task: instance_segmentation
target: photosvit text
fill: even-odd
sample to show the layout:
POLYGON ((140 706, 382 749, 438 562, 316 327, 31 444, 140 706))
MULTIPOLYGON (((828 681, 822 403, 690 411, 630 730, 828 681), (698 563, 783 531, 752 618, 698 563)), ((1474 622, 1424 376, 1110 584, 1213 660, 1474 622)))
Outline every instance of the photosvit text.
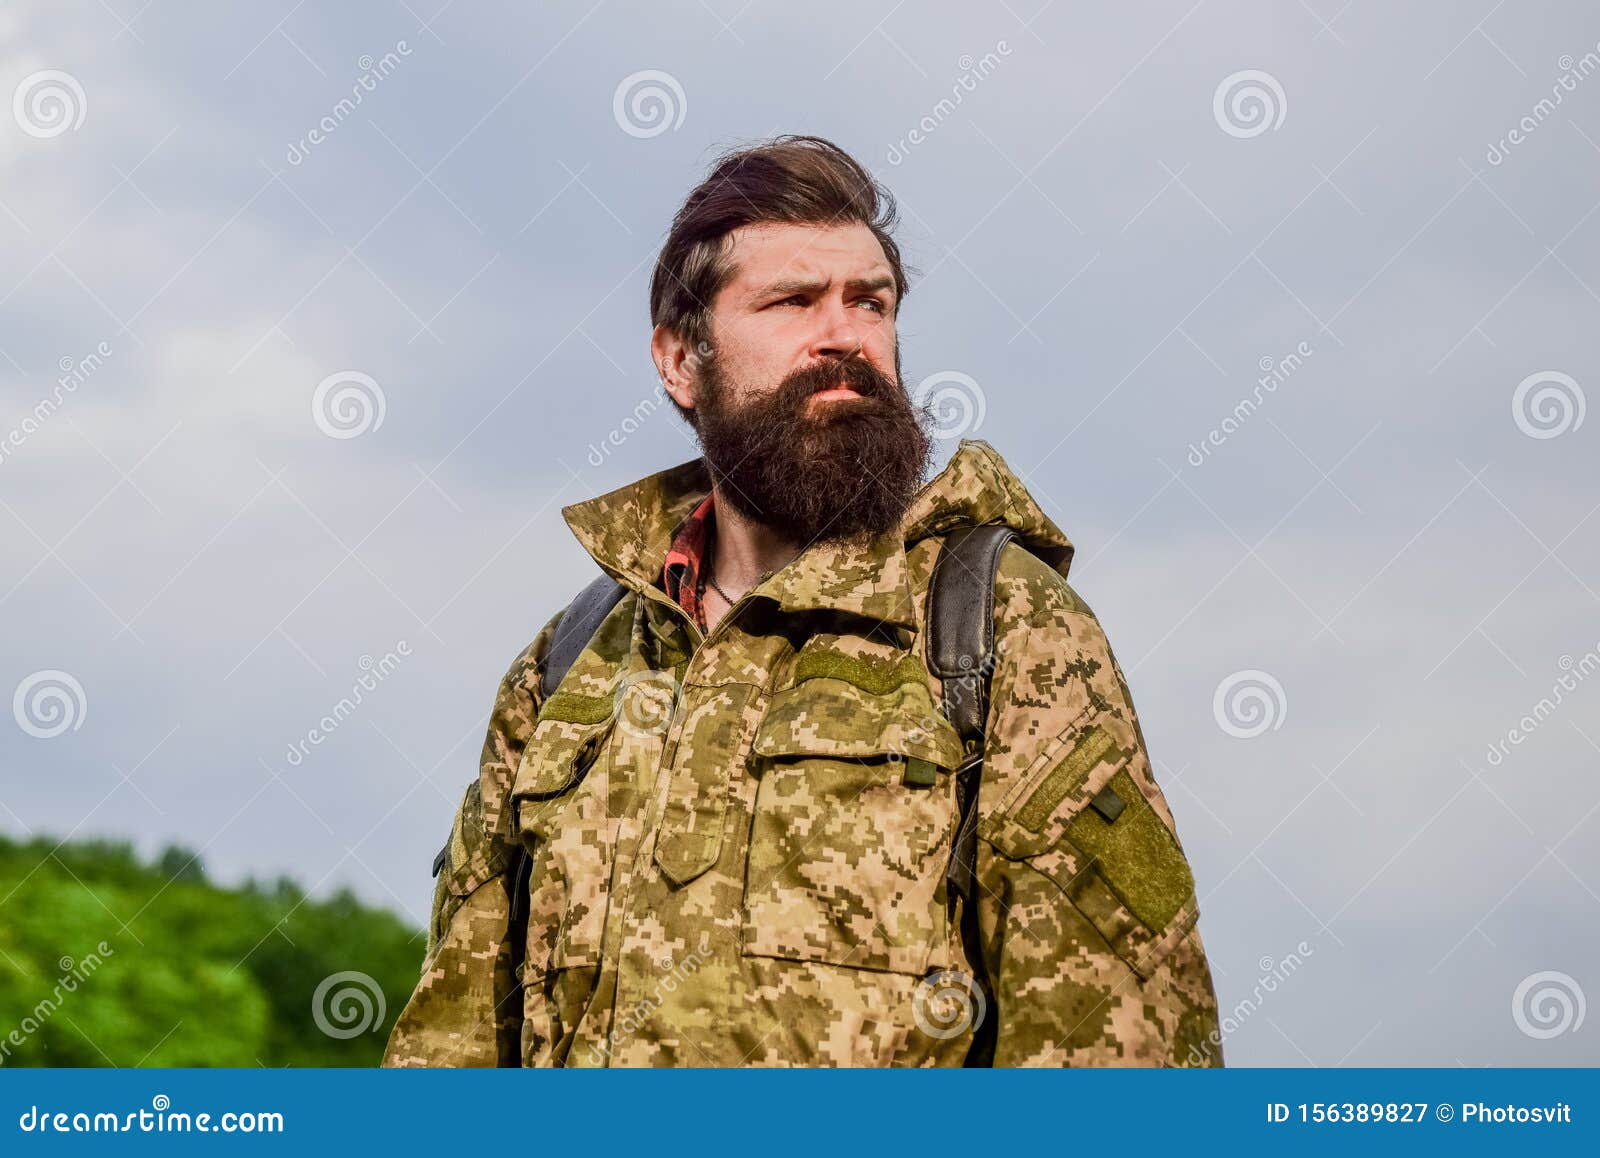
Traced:
POLYGON ((1334 1124, 1420 1124, 1433 1119, 1440 1123, 1459 1121, 1464 1124, 1571 1124, 1571 1106, 1563 1101, 1546 1106, 1490 1105, 1482 1102, 1444 1103, 1409 1102, 1303 1103, 1294 1106, 1270 1101, 1266 1106, 1266 1121, 1273 1124, 1325 1123, 1334 1124))

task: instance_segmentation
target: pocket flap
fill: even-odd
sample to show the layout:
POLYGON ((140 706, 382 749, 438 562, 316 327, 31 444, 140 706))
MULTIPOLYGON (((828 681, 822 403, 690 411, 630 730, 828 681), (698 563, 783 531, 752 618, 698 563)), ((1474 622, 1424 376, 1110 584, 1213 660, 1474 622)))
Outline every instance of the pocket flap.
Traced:
POLYGON ((575 720, 542 713, 526 745, 513 782, 512 795, 516 802, 547 800, 562 794, 579 781, 601 751, 614 723, 614 715, 594 713, 575 720))
POLYGON ((814 677, 776 694, 762 720, 753 743, 754 753, 767 757, 819 756, 847 759, 882 757, 921 759, 947 771, 960 766, 964 749, 955 728, 937 711, 925 683, 906 683, 879 695, 844 680, 831 677, 814 677))
POLYGON ((1120 711, 1108 709, 1086 711, 1048 745, 1025 777, 992 814, 980 821, 980 831, 1003 855, 1027 862, 1053 880, 1137 972, 1146 977, 1195 922, 1197 911, 1193 877, 1161 795, 1152 780, 1135 725, 1120 711))

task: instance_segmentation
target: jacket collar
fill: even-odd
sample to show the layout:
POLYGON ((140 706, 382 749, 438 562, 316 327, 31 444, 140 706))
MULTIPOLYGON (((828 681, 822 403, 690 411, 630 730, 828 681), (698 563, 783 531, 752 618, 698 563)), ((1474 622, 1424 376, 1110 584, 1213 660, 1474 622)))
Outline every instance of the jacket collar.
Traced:
MULTIPOLYGON (((788 610, 829 610, 849 612, 913 628, 916 624, 906 549, 925 538, 944 534, 962 525, 1002 522, 1016 529, 1029 546, 1065 575, 1074 548, 1063 532, 1051 521, 997 452, 985 441, 964 439, 945 467, 918 492, 899 527, 864 545, 816 543, 762 584, 761 591, 788 610)), ((605 571, 633 590, 658 586, 665 557, 678 528, 711 489, 710 477, 703 460, 696 458, 585 502, 563 507, 563 516, 579 542, 605 571)))

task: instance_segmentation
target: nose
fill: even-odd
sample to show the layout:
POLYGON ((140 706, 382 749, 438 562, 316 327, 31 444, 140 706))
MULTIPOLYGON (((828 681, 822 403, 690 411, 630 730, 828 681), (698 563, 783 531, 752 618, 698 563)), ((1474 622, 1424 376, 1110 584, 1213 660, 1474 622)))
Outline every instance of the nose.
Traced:
POLYGON ((817 314, 817 330, 811 343, 809 353, 814 361, 841 359, 859 354, 865 341, 864 318, 841 300, 835 299, 819 307, 817 314))

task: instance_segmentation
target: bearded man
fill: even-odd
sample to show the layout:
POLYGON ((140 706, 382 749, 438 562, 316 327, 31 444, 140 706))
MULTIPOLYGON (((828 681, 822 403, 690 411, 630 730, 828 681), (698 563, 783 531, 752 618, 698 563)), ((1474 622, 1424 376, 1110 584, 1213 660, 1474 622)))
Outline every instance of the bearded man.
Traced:
POLYGON ((678 211, 651 283, 653 363, 703 450, 697 459, 563 511, 570 528, 605 574, 520 653, 500 685, 479 767, 440 856, 423 976, 389 1039, 385 1065, 1220 1065, 1220 1032, 1191 873, 1151 767, 1126 682, 1094 615, 1065 579, 1073 547, 991 446, 967 440, 929 483, 929 423, 902 385, 896 325, 907 290, 891 196, 850 156, 820 137, 784 137, 723 156, 678 211), (948 638, 974 632, 985 642, 950 661, 948 638))

